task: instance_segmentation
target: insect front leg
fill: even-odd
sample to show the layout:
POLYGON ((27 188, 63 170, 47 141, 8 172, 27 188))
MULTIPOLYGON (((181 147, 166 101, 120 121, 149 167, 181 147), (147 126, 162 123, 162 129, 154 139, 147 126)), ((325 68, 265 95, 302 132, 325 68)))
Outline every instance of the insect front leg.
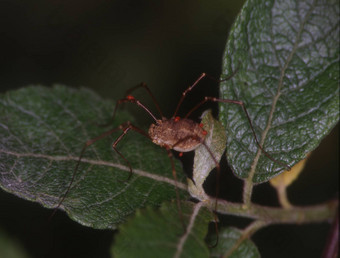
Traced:
POLYGON ((150 138, 148 134, 146 133, 141 129, 133 125, 129 122, 126 122, 119 127, 119 129, 123 130, 123 133, 116 139, 112 145, 112 147, 116 152, 127 164, 129 168, 130 172, 130 173, 127 179, 128 180, 131 178, 132 174, 132 168, 130 163, 121 152, 118 151, 117 146, 117 145, 122 139, 131 129, 149 138, 150 138))

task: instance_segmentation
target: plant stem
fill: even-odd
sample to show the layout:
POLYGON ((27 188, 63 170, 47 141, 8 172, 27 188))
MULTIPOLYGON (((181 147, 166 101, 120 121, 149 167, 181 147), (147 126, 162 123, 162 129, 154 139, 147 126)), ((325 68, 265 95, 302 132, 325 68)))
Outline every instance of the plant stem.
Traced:
POLYGON ((253 177, 255 171, 255 169, 253 173, 252 170, 251 170, 247 179, 245 181, 244 179, 243 196, 243 202, 245 207, 247 207, 251 205, 251 198, 253 186, 253 181, 252 183, 253 177))
MULTIPOLYGON (((306 206, 302 207, 293 205, 291 209, 287 209, 279 207, 269 207, 251 203, 250 205, 246 206, 241 203, 234 203, 222 200, 218 200, 217 205, 217 212, 222 214, 240 216, 238 217, 243 217, 260 220, 265 222, 268 224, 298 224, 318 222, 322 222, 332 220, 336 214, 338 206, 338 200, 334 200, 321 204, 310 206, 306 206)), ((211 209, 215 210, 215 205, 216 199, 212 198, 205 201, 203 204, 211 209)))
POLYGON ((287 209, 291 209, 293 207, 288 198, 286 189, 287 189, 286 185, 280 185, 276 188, 277 190, 278 198, 280 203, 283 208, 287 209))

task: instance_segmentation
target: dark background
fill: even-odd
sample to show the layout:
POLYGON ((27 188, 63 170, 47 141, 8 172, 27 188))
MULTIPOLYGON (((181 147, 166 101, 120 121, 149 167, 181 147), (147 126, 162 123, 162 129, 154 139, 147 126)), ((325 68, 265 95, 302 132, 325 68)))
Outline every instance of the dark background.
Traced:
MULTIPOLYGON (((228 33, 228 29, 243 4, 235 1, 105 1, 67 1, 49 0, 39 1, 9 0, 0 2, 0 19, 1 51, 0 88, 2 92, 33 84, 48 86, 59 83, 74 87, 89 87, 105 98, 118 99, 124 95, 125 91, 143 81, 147 83, 160 103, 165 114, 173 112, 181 93, 204 71, 218 79, 221 68, 221 59, 228 33)), ((43 209, 40 205, 20 199, 10 194, 0 191, 0 231, 16 241, 30 257, 108 257, 110 245, 114 238, 113 231, 94 230, 84 227, 72 221, 62 212, 57 212, 51 223, 46 222, 52 210, 43 209)), ((338 189, 338 126, 312 155, 305 170, 297 181, 289 189, 289 196, 294 204, 302 205, 319 203, 336 197, 338 189)), ((320 257, 329 228, 329 224, 316 224, 307 226, 276 226, 267 228, 254 235, 254 239, 264 257, 320 257)), ((218 91, 217 83, 205 80, 196 92, 192 92, 182 107, 183 113, 207 95, 217 96, 218 91)), ((240 200, 242 182, 235 178, 227 168, 227 164, 223 163, 225 196, 230 200, 240 200)), ((255 187, 254 200, 263 204, 278 205, 275 192, 267 183, 255 187)), ((243 220, 225 216, 221 221, 227 225, 245 225, 243 220)), ((140 124, 147 124, 150 120, 138 115, 140 124)), ((141 98, 145 97, 142 91, 135 94, 141 98)), ((151 104, 146 96, 146 105, 151 104)), ((131 112, 139 112, 132 108, 131 112)))

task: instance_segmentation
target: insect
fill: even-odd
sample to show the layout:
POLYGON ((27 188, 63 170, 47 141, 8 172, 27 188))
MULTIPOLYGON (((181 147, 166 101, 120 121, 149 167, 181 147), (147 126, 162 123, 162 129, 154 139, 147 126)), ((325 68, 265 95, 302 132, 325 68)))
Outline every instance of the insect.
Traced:
MULTIPOLYGON (((172 173, 175 183, 175 187, 178 211, 180 217, 182 217, 179 194, 177 183, 178 182, 174 163, 172 150, 179 152, 181 157, 182 152, 189 152, 194 150, 203 145, 209 153, 215 164, 218 171, 220 170, 218 161, 214 156, 212 152, 206 144, 205 139, 207 132, 203 128, 203 124, 196 122, 189 117, 193 112, 208 101, 215 102, 219 102, 235 104, 241 106, 247 118, 256 143, 265 155, 273 161, 285 166, 285 165, 271 157, 268 153, 264 151, 259 142, 256 135, 246 108, 242 101, 225 99, 221 99, 213 97, 206 97, 189 111, 184 117, 177 116, 179 109, 187 94, 195 88, 202 79, 210 76, 204 73, 197 78, 195 82, 184 91, 176 107, 174 114, 169 118, 164 116, 156 99, 146 84, 142 84, 130 89, 125 97, 117 101, 113 112, 112 121, 119 106, 124 103, 132 103, 142 108, 145 112, 149 114, 154 121, 150 126, 148 132, 146 132, 128 121, 123 123, 116 128, 109 130, 94 138, 87 141, 82 149, 72 177, 67 189, 52 214, 51 218, 65 199, 70 190, 73 183, 82 158, 87 148, 99 140, 104 138, 112 134, 117 131, 122 131, 119 137, 113 142, 112 147, 115 151, 128 165, 130 172, 128 179, 133 175, 133 171, 129 162, 121 152, 117 148, 117 146, 124 136, 131 130, 143 135, 151 140, 153 143, 162 147, 166 150, 171 162, 172 173), (130 93, 140 87, 145 89, 151 97, 160 115, 159 119, 139 100, 130 93)), ((224 80, 230 79, 236 73, 237 69, 234 73, 224 80)), ((218 190, 216 189, 216 199, 217 201, 218 190)), ((180 219, 184 223, 182 218, 180 219)))

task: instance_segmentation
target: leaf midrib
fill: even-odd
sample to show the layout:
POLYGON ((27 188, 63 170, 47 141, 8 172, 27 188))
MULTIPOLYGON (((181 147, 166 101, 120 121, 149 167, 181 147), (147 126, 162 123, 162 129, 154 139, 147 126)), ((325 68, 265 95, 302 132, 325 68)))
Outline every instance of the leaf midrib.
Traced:
MULTIPOLYGON (((280 78, 278 83, 277 90, 276 94, 274 95, 270 111, 265 129, 262 132, 260 141, 260 145, 263 146, 269 131, 271 128, 272 121, 276 106, 281 94, 281 90, 283 85, 283 81, 285 74, 286 69, 287 69, 292 58, 296 52, 301 38, 302 32, 307 20, 312 12, 315 6, 315 1, 314 1, 310 9, 307 13, 303 21, 301 22, 300 27, 297 33, 293 48, 286 60, 281 70, 280 78)), ((253 163, 250 170, 248 178, 249 178, 251 182, 253 178, 254 177, 257 165, 260 157, 263 151, 259 148, 253 161, 253 163)))
MULTIPOLYGON (((46 159, 54 161, 78 161, 80 157, 72 156, 53 156, 44 154, 30 153, 21 153, 5 150, 0 150, 0 153, 6 153, 4 154, 15 156, 19 158, 24 157, 28 157, 46 159)), ((181 182, 177 182, 173 179, 166 177, 157 175, 157 174, 138 169, 132 169, 133 174, 152 179, 159 182, 167 183, 178 188, 187 191, 187 186, 181 182)), ((99 160, 95 160, 84 158, 82 158, 80 162, 89 164, 94 165, 104 166, 117 168, 126 172, 130 173, 129 167, 120 164, 99 160)))

